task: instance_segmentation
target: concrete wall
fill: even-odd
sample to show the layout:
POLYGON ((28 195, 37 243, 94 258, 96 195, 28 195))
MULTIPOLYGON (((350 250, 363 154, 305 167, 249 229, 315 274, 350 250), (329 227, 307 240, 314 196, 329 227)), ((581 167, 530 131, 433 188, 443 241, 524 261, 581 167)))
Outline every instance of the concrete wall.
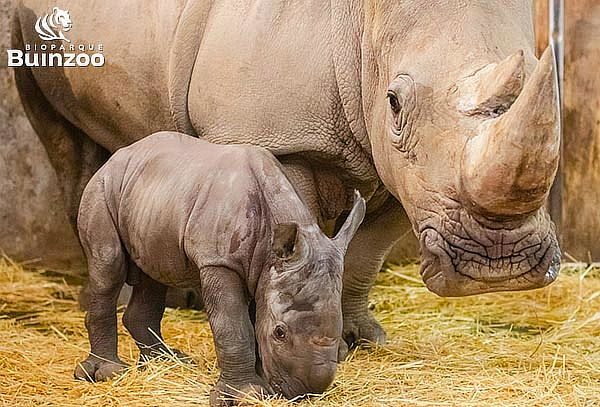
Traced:
POLYGON ((78 241, 68 222, 61 194, 57 184, 56 176, 50 164, 45 151, 30 125, 24 112, 16 90, 12 70, 7 68, 6 51, 10 46, 11 0, 0 0, 0 252, 20 261, 33 261, 38 264, 60 269, 79 269, 82 263, 82 256, 78 241))

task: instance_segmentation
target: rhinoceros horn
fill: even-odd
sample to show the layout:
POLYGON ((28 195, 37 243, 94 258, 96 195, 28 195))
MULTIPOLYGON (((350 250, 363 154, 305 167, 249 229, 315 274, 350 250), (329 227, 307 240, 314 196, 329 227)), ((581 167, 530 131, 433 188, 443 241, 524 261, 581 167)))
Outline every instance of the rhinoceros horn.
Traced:
POLYGON ((495 117, 507 111, 520 94, 523 88, 524 80, 524 52, 520 50, 497 64, 493 63, 486 66, 470 77, 465 80, 461 85, 461 92, 462 96, 459 102, 459 110, 468 115, 472 115, 483 114, 491 117, 495 117))
MULTIPOLYGON (((464 151, 461 174, 462 189, 469 202, 481 214, 501 217, 527 214, 539 209, 544 203, 558 167, 560 142, 559 133, 558 90, 552 50, 547 48, 519 95, 507 111, 482 123, 478 130, 478 134, 467 142, 464 151)), ((496 91, 512 93, 519 88, 517 79, 522 69, 523 59, 513 55, 495 66, 499 78, 505 78, 508 86, 500 86, 497 81, 488 81, 490 87, 496 91)), ((503 100, 502 95, 497 95, 497 100, 503 100)), ((485 90, 480 89, 480 94, 486 94, 485 90)), ((488 72, 486 76, 493 76, 493 72, 488 72)))

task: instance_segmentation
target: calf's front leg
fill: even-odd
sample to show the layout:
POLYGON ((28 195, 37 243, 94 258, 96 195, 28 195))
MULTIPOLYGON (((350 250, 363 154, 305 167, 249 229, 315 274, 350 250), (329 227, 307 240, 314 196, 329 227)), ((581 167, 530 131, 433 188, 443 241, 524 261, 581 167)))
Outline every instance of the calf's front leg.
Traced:
POLYGON ((262 397, 273 393, 266 381, 256 373, 256 361, 254 328, 249 316, 249 305, 244 284, 238 274, 229 269, 221 267, 211 267, 201 270, 202 295, 212 332, 219 366, 221 370, 219 380, 211 392, 210 402, 212 406, 227 406, 235 404, 236 400, 247 394, 251 394, 255 397, 262 397))

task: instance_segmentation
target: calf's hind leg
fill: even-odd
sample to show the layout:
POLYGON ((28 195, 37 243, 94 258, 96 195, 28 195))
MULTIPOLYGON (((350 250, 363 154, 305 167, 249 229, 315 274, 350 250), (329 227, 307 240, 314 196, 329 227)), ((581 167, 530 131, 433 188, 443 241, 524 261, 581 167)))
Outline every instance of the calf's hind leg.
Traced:
MULTIPOLYGON (((88 288, 89 292, 89 305, 85 320, 91 347, 91 351, 87 359, 76 366, 74 376, 78 379, 93 381, 99 381, 104 380, 124 370, 127 366, 118 358, 117 349, 117 299, 126 277, 126 258, 119 238, 104 202, 101 198, 89 200, 87 205, 82 205, 82 210, 80 216, 80 237, 83 248, 88 260, 89 276, 88 288)), ((91 191, 95 198, 103 195, 94 194, 94 186, 91 191)))
POLYGON ((167 287, 142 272, 135 264, 131 264, 129 272, 136 275, 132 295, 123 316, 123 323, 138 345, 140 352, 140 361, 145 361, 157 357, 172 355, 185 362, 192 362, 191 358, 183 352, 167 347, 164 343, 161 333, 161 322, 165 307, 165 302, 167 287))

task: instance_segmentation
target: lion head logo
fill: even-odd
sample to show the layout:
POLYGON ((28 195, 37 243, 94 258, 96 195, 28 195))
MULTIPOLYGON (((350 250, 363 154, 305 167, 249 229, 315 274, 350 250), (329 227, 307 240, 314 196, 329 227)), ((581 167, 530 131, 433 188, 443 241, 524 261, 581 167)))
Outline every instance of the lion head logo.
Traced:
POLYGON ((68 32, 72 26, 72 22, 68 10, 62 10, 54 6, 52 14, 47 14, 43 17, 38 18, 35 27, 36 32, 37 32, 42 40, 50 41, 53 40, 63 40, 67 42, 71 41, 65 37, 63 32, 68 32))

